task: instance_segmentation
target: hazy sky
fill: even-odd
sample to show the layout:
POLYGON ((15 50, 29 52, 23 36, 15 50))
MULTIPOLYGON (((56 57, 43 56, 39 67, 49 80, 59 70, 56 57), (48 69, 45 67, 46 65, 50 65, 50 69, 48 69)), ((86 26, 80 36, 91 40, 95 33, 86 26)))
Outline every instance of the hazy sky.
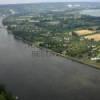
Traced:
POLYGON ((13 4, 18 3, 30 3, 43 2, 70 2, 79 1, 77 2, 81 1, 82 3, 82 1, 86 2, 84 1, 95 2, 100 2, 100 0, 0 0, 0 4, 11 4, 15 3, 13 4))

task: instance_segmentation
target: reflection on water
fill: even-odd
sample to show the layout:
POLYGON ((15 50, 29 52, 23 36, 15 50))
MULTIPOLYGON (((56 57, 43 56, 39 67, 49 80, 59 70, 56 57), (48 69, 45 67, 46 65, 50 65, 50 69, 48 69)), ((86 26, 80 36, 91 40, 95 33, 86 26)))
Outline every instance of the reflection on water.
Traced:
MULTIPOLYGON (((15 95, 19 96, 21 100, 100 100, 100 70, 97 70, 81 64, 65 59, 61 57, 58 57, 52 54, 45 49, 41 49, 34 47, 29 46, 28 44, 24 43, 20 40, 15 39, 12 34, 8 34, 6 30, 3 28, 1 29, 0 30, 0 83, 4 83, 11 92, 15 95), (49 54, 51 56, 46 56, 49 54)), ((0 26, 2 26, 1 22, 0 26)))

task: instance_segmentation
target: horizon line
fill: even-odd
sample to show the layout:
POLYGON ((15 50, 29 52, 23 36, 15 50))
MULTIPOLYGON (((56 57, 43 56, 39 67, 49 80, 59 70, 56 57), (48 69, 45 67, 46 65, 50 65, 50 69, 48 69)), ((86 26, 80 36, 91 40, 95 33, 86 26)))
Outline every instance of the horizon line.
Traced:
POLYGON ((32 2, 20 3, 4 3, 0 4, 1 5, 15 5, 19 4, 17 5, 26 4, 40 4, 53 3, 100 3, 100 1, 91 1, 93 2, 89 1, 84 1, 78 2, 80 1, 73 1, 75 2, 71 1, 73 2, 69 1, 71 2, 67 1, 69 2, 65 1, 67 2, 63 1, 57 1, 55 2, 32 2))

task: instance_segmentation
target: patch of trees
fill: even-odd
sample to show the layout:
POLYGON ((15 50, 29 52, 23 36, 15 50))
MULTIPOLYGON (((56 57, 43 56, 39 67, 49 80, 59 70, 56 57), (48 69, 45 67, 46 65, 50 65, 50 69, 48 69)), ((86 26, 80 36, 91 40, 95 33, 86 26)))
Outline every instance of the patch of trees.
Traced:
POLYGON ((0 100, 16 100, 14 96, 12 96, 12 94, 6 91, 5 86, 4 85, 0 85, 0 100))

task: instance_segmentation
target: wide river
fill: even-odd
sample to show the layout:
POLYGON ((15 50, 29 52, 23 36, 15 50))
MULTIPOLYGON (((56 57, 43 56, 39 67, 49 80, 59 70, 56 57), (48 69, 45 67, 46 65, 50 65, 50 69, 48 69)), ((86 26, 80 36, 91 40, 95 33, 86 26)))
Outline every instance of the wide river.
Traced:
POLYGON ((32 47, 26 44, 20 40, 15 39, 12 34, 9 34, 2 24, 2 17, 0 17, 0 83, 2 83, 6 85, 7 89, 13 93, 15 95, 19 96, 20 100, 100 100, 100 70, 98 70, 76 62, 56 56, 55 55, 50 53, 43 49, 39 49, 35 47, 32 47))

